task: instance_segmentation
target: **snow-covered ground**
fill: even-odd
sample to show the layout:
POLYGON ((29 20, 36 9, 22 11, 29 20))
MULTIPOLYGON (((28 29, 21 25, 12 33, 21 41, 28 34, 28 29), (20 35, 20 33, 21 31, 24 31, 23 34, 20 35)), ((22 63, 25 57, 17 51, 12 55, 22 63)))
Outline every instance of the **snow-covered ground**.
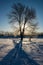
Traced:
MULTIPOLYGON (((24 47, 22 47, 25 52, 31 55, 29 56, 36 61, 41 65, 43 65, 43 39, 33 38, 32 40, 31 38, 32 42, 30 43, 28 38, 25 38, 23 41, 22 46, 24 47)), ((4 39, 0 39, 0 62, 9 52, 10 51, 14 48, 16 47, 14 46, 18 43, 20 39, 4 39), (13 41, 15 40, 15 42, 13 41)))

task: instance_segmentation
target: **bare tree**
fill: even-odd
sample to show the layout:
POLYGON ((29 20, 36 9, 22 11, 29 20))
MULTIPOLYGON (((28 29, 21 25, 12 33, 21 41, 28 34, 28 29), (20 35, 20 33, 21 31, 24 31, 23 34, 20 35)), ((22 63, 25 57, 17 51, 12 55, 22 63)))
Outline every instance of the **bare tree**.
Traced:
POLYGON ((29 30, 27 29, 28 32, 30 32, 30 34, 29 40, 30 42, 32 37, 37 35, 38 23, 39 22, 34 22, 36 21, 32 22, 30 20, 28 27, 29 27, 29 30))
POLYGON ((25 28, 26 23, 30 21, 32 22, 32 20, 36 18, 36 14, 34 9, 30 8, 25 6, 20 3, 16 4, 15 3, 12 7, 11 13, 9 14, 10 22, 11 23, 15 24, 17 21, 19 24, 19 28, 21 40, 21 46, 22 48, 22 43, 24 34, 25 28), (23 29, 22 27, 23 25, 23 29))

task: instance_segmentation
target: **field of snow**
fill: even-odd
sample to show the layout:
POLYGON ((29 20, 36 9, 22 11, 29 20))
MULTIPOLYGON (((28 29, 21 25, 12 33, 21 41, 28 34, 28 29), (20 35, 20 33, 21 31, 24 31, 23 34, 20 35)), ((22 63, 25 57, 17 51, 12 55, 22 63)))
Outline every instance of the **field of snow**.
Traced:
MULTIPOLYGON (((22 47, 25 52, 31 55, 30 56, 30 57, 37 61, 40 65, 43 65, 43 39, 34 38, 30 40, 32 40, 32 42, 30 43, 28 38, 24 38, 26 39, 23 39, 22 47)), ((0 62, 9 52, 10 51, 14 48, 15 48, 15 46, 18 42, 19 44, 20 39, 4 39, 0 39, 0 62), (15 42, 13 41, 15 40, 15 42)))

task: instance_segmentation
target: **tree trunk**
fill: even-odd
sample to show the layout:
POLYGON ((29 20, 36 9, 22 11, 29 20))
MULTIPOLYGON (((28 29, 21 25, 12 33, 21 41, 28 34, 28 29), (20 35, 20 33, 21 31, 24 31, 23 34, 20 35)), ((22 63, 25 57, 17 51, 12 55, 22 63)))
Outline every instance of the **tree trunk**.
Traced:
POLYGON ((29 38, 29 42, 31 42, 31 35, 29 38))
POLYGON ((21 32, 21 25, 20 27, 20 31, 21 43, 21 49, 22 47, 22 43, 24 35, 25 27, 26 21, 24 24, 23 30, 21 32))
POLYGON ((22 46, 23 36, 23 32, 22 31, 20 35, 21 37, 21 48, 22 46))

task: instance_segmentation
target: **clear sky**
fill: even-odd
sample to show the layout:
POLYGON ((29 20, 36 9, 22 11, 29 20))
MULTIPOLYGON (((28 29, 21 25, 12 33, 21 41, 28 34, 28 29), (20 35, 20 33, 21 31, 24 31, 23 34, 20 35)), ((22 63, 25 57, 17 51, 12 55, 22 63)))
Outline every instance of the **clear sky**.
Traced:
POLYGON ((21 3, 29 6, 30 7, 35 8, 37 17, 37 21, 39 22, 39 30, 37 31, 42 32, 43 32, 43 0, 0 0, 0 31, 12 31, 10 24, 8 23, 9 21, 7 14, 11 11, 11 5, 12 7, 13 3, 16 3, 21 2, 21 3))

